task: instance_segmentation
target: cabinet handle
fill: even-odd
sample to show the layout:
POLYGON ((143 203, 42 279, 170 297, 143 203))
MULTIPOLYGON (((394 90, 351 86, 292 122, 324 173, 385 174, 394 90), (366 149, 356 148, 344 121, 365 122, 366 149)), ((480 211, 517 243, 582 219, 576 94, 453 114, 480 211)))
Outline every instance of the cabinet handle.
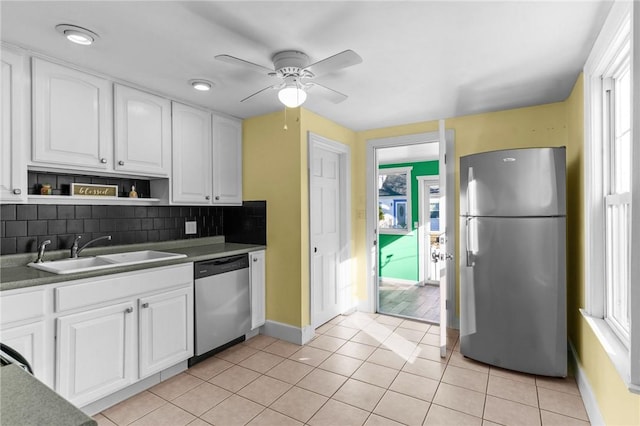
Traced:
POLYGON ((221 198, 219 196, 215 196, 215 200, 219 200, 221 198))
POLYGON ((211 198, 211 197, 207 195, 206 197, 205 195, 205 199, 207 200, 210 200, 211 198))
POLYGON ((253 258, 253 262, 257 262, 258 260, 258 258, 253 258))
POLYGON ((123 166, 124 166, 125 162, 124 164, 124 161, 120 160, 119 162, 118 160, 118 165, 123 166))
POLYGON ((149 303, 147 302, 144 303, 140 306, 143 308, 147 308, 149 307, 149 303))
POLYGON ((105 164, 107 163, 107 159, 105 158, 101 158, 100 161, 100 163, 105 164))
POLYGON ((129 308, 126 308, 124 312, 127 314, 128 314, 133 312, 133 308, 131 307, 127 307, 129 308))
POLYGON ((21 193, 21 189, 17 188, 16 189, 12 189, 14 190, 12 191, 14 195, 20 195, 21 193))

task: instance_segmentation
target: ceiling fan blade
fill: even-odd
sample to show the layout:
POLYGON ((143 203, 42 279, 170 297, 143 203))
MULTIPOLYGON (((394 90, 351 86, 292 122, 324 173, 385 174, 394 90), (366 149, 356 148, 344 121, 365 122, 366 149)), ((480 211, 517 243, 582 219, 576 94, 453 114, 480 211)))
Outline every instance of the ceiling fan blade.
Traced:
POLYGON ((352 50, 346 50, 344 51, 329 57, 310 65, 305 68, 306 71, 310 71, 315 76, 326 74, 333 71, 358 64, 362 62, 362 58, 352 50))
POLYGON ((348 96, 342 93, 335 90, 322 85, 315 82, 307 82, 306 86, 308 90, 312 90, 332 102, 336 104, 342 102, 348 98, 348 96))
POLYGON ((262 73, 273 73, 274 70, 255 63, 244 60, 233 56, 227 55, 217 55, 214 59, 231 64, 238 65, 262 73))
POLYGON ((254 97, 255 96, 260 94, 270 89, 275 89, 279 87, 280 86, 268 86, 246 97, 239 102, 244 102, 254 97))

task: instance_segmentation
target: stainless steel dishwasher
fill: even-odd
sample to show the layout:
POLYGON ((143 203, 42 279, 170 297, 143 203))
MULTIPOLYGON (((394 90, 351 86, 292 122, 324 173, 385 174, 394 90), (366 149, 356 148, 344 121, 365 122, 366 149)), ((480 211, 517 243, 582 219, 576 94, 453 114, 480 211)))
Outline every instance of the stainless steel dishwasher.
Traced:
POLYGON ((251 323, 248 255, 244 254, 203 261, 194 263, 195 295, 195 355, 199 356, 244 336, 250 329, 251 323))

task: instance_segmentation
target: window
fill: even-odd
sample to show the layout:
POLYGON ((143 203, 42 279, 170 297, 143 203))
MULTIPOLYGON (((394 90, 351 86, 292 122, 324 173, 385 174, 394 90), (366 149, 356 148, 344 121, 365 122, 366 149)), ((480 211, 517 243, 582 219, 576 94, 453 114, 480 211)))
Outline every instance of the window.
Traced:
POLYGON ((632 215, 632 199, 638 199, 640 153, 638 137, 633 131, 633 121, 638 122, 639 111, 633 107, 640 104, 640 100, 634 99, 633 91, 633 64, 638 64, 638 46, 631 47, 632 7, 634 2, 615 2, 585 66, 585 213, 586 281, 587 299, 585 317, 630 390, 640 393, 640 370, 636 364, 640 356, 640 315, 637 309, 630 309, 640 303, 640 281, 638 265, 632 264, 631 259, 639 258, 637 251, 640 246, 638 241, 640 222, 638 214, 632 215))
POLYGON ((630 347, 630 269, 631 157, 631 83, 630 40, 628 39, 603 76, 603 145, 608 155, 603 155, 605 219, 605 245, 606 301, 604 317, 625 346, 630 347))
POLYGON ((408 233, 411 229, 411 167, 405 167, 403 168, 396 168, 380 169, 378 175, 379 228, 379 233, 408 233))
POLYGON ((440 230, 439 222, 440 216, 439 185, 432 185, 429 187, 430 197, 430 232, 439 232, 440 230))

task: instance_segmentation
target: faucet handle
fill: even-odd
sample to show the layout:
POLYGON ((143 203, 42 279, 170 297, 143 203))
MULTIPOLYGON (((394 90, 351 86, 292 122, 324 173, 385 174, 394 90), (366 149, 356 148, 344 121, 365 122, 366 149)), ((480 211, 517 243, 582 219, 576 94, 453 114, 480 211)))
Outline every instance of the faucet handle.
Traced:
POLYGON ((73 245, 77 246, 78 245, 78 241, 83 237, 80 235, 76 235, 78 236, 75 236, 73 243, 73 245))
POLYGON ((38 251, 38 256, 35 262, 36 263, 41 263, 43 262, 43 258, 46 246, 49 244, 51 244, 51 240, 45 240, 39 244, 38 251))

